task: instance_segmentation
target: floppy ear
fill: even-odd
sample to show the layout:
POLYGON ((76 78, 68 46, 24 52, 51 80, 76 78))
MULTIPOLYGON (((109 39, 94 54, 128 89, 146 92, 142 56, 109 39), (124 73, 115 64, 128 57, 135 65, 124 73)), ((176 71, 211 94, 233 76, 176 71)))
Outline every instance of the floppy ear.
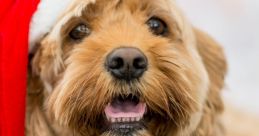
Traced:
POLYGON ((210 90, 215 93, 221 91, 224 86, 224 81, 227 69, 226 59, 222 48, 219 44, 208 35, 205 33, 197 29, 194 29, 194 30, 196 37, 197 42, 197 46, 199 53, 202 58, 204 64, 209 75, 210 83, 210 90))
POLYGON ((33 56, 31 64, 32 68, 32 74, 33 74, 40 77, 41 81, 42 80, 45 87, 46 90, 47 88, 47 91, 51 91, 52 90, 52 86, 55 82, 60 72, 63 68, 62 50, 61 48, 56 41, 50 40, 49 39, 47 35, 38 45, 39 47, 36 49, 34 57, 33 56))
POLYGON ((196 37, 198 51, 209 75, 210 82, 208 95, 207 98, 204 109, 203 118, 201 122, 200 123, 199 128, 202 133, 206 135, 210 135, 221 132, 223 132, 224 131, 219 129, 222 129, 221 125, 218 121, 218 115, 223 111, 224 107, 223 102, 221 98, 221 91, 225 85, 224 82, 225 77, 227 69, 226 59, 222 48, 218 43, 213 40, 210 36, 203 32, 199 30, 194 28, 194 33, 196 37), (215 130, 219 131, 215 132, 215 130))

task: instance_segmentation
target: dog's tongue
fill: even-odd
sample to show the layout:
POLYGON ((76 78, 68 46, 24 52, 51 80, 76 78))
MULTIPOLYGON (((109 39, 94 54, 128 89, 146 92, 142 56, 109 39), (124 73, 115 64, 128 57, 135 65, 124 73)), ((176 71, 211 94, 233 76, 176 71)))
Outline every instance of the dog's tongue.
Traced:
POLYGON ((124 102, 108 104, 105 108, 105 113, 107 117, 112 118, 130 118, 143 117, 146 108, 146 104, 142 102, 140 102, 137 104, 134 103, 130 101, 124 101, 124 102))

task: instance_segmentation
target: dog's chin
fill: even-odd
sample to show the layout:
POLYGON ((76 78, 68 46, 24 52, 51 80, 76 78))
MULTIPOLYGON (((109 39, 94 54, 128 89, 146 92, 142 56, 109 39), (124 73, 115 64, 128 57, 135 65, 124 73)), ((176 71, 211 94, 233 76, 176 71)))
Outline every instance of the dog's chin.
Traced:
POLYGON ((121 95, 114 98, 112 100, 108 105, 106 105, 104 110, 105 122, 102 127, 102 132, 104 133, 108 133, 114 135, 122 135, 129 136, 135 133, 140 130, 145 129, 144 116, 147 110, 147 108, 146 103, 141 100, 140 100, 139 96, 131 94, 127 95, 121 95))

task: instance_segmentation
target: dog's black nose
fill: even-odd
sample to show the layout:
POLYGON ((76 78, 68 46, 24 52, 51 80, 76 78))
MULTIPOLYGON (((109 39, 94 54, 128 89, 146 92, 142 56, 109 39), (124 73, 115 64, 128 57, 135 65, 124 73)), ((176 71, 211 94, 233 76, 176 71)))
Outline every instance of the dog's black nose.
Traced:
POLYGON ((117 78, 126 80, 130 80, 141 77, 144 72, 146 71, 148 63, 147 60, 146 56, 138 49, 136 48, 125 47, 121 48, 118 48, 112 51, 107 57, 106 62, 106 66, 109 72, 110 70, 111 74, 117 78))

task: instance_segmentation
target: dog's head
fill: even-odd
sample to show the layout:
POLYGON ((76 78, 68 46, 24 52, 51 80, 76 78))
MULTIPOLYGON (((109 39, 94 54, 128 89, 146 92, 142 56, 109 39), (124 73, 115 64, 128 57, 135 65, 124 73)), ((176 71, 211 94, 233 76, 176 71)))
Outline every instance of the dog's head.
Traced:
POLYGON ((221 106, 217 91, 222 88, 225 71, 225 62, 220 47, 205 35, 192 27, 181 14, 172 0, 91 0, 75 0, 48 34, 41 41, 33 59, 33 70, 42 80, 48 98, 47 107, 51 117, 63 125, 67 126, 83 135, 150 135, 185 134, 189 135, 197 129, 204 115, 204 109, 208 103, 221 106))

